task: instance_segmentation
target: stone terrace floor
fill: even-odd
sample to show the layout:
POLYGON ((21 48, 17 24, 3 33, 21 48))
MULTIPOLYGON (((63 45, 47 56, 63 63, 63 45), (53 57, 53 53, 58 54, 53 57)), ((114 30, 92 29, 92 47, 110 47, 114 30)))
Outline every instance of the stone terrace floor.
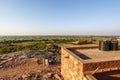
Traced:
POLYGON ((114 51, 101 51, 97 48, 93 48, 95 49, 71 49, 69 50, 78 56, 85 61, 93 61, 91 62, 98 61, 103 61, 116 60, 120 60, 120 50, 114 51))

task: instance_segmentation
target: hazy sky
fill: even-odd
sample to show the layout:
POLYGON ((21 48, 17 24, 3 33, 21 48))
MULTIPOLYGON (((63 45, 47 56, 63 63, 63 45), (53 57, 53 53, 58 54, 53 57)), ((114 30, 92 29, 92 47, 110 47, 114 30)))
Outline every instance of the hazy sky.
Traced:
POLYGON ((47 34, 52 35, 120 35, 120 0, 0 0, 0 35, 49 35, 47 34))

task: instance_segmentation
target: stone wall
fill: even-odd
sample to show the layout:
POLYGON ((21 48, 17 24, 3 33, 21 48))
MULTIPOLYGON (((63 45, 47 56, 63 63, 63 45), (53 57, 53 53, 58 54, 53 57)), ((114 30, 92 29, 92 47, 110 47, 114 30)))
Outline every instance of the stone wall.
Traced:
POLYGON ((61 73, 64 78, 64 80, 93 80, 91 79, 87 79, 86 76, 87 75, 91 75, 95 73, 109 71, 116 70, 120 70, 120 60, 103 61, 94 62, 90 62, 88 60, 88 62, 83 60, 73 53, 67 49, 65 48, 61 48, 61 73))
POLYGON ((91 63, 87 63, 82 66, 84 67, 83 70, 84 74, 86 74, 93 73, 96 69, 98 70, 94 73, 100 72, 109 71, 115 70, 119 70, 120 68, 120 60, 115 60, 111 61, 107 61, 99 62, 91 63))
POLYGON ((68 52, 67 49, 63 48, 61 50, 61 59, 62 57, 61 62, 61 74, 63 75, 64 79, 65 80, 83 80, 84 77, 83 72, 83 63, 79 61, 81 60, 79 60, 73 55, 68 52))

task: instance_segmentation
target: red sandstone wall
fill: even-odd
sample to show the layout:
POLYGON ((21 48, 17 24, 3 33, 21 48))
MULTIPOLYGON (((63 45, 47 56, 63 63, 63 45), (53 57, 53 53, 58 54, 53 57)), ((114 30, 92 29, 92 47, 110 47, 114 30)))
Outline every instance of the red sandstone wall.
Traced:
POLYGON ((94 72, 99 66, 99 69, 95 72, 97 73, 98 72, 102 72, 107 71, 116 70, 120 69, 120 60, 116 60, 114 61, 107 61, 101 62, 91 63, 87 63, 83 65, 83 67, 84 65, 83 72, 86 74, 94 72))
POLYGON ((64 78, 64 80, 84 80, 85 76, 85 75, 94 73, 94 72, 96 70, 95 74, 96 73, 98 72, 102 72, 107 71, 116 70, 120 69, 120 60, 109 61, 99 62, 87 63, 83 63, 76 57, 68 51, 67 50, 67 49, 62 48, 61 51, 61 72, 64 78), (98 68, 98 69, 97 71, 96 69, 98 68))
POLYGON ((83 76, 83 64, 76 58, 69 53, 63 49, 61 49, 61 54, 62 52, 61 56, 62 54, 61 59, 62 57, 61 61, 62 59, 61 64, 61 72, 65 80, 82 80, 83 76))

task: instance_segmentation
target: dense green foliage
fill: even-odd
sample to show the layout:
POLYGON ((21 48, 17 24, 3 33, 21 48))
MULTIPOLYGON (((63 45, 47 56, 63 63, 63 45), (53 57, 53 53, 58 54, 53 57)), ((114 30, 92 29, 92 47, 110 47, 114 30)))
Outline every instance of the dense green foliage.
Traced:
POLYGON ((41 50, 50 51, 55 53, 55 56, 58 52, 59 53, 60 48, 56 45, 59 44, 64 44, 62 43, 69 44, 85 44, 94 43, 98 44, 99 39, 100 40, 112 38, 110 37, 100 37, 84 36, 1 36, 0 39, 0 54, 8 53, 22 50, 41 50))

